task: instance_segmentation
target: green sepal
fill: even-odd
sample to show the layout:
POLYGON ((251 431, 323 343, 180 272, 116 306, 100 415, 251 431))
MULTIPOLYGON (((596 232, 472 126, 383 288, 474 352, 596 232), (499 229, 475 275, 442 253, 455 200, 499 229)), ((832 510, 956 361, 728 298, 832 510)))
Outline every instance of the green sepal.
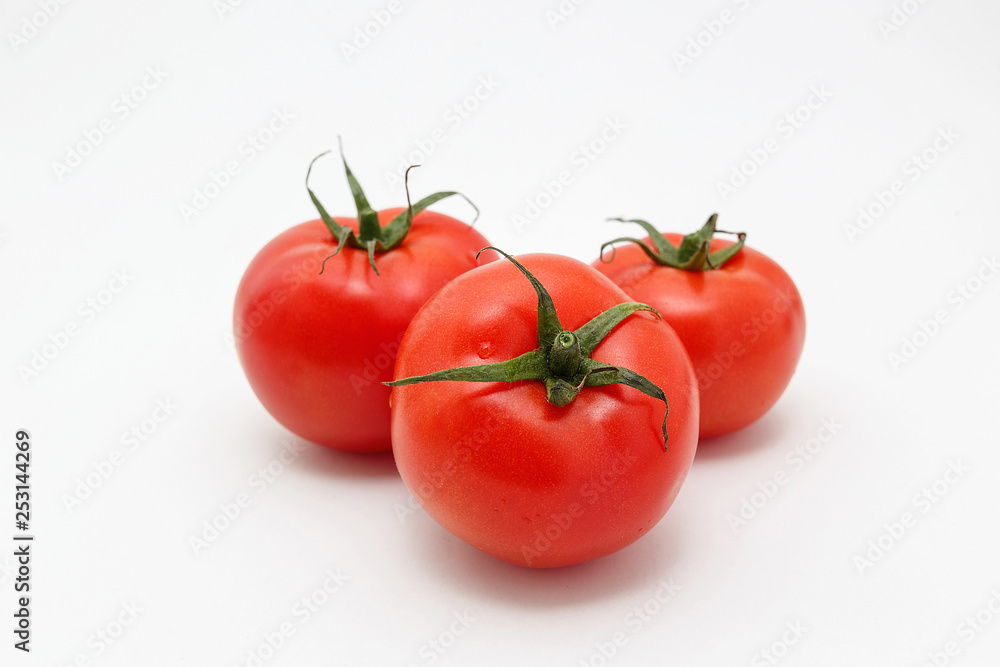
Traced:
POLYGON ((543 382, 548 403, 563 407, 571 403, 585 386, 626 385, 664 402, 666 410, 662 427, 665 452, 667 443, 666 421, 669 406, 664 392, 654 383, 640 374, 627 368, 609 365, 591 359, 589 355, 610 332, 628 316, 641 310, 649 311, 660 317, 656 310, 645 304, 630 302, 611 307, 573 332, 563 330, 550 295, 541 283, 518 261, 498 248, 490 246, 480 251, 493 249, 511 262, 528 278, 538 297, 537 319, 538 337, 538 348, 507 361, 448 369, 424 375, 409 377, 382 383, 388 386, 396 387, 434 381, 508 382, 528 380, 543 382))
POLYGON ((628 237, 619 237, 601 245, 601 261, 609 262, 614 260, 614 243, 629 242, 638 245, 646 255, 659 265, 690 271, 702 271, 720 268, 743 248, 746 236, 744 232, 728 232, 716 229, 717 214, 713 213, 705 224, 697 231, 683 237, 680 246, 676 247, 661 233, 647 221, 636 219, 610 218, 610 221, 639 224, 649 235, 653 247, 639 239, 628 237), (712 238, 717 233, 737 234, 738 242, 715 251, 710 251, 712 238), (604 251, 608 246, 612 247, 611 259, 604 260, 604 251))
POLYGON ((622 321, 632 314, 639 311, 648 311, 654 313, 659 320, 662 316, 656 309, 646 304, 635 302, 626 302, 612 307, 592 319, 575 332, 581 343, 581 355, 588 357, 602 340, 622 321))
MULTIPOLYGON (((451 196, 458 196, 465 200, 475 211, 473 219, 469 224, 473 226, 478 219, 480 212, 473 202, 460 192, 447 191, 432 194, 407 207, 382 228, 382 245, 388 250, 398 245, 408 233, 412 225, 413 218, 434 203, 451 196)), ((413 165, 407 169, 407 177, 409 170, 418 165, 413 165)), ((409 205, 409 192, 407 186, 406 191, 409 205)))
POLYGON ((464 194, 452 191, 435 193, 420 200, 415 204, 411 204, 408 183, 409 170, 418 165, 411 165, 406 171, 404 182, 408 206, 383 227, 379 223, 378 213, 371 207, 361 186, 347 163, 342 144, 338 137, 340 153, 348 182, 357 211, 358 227, 357 233, 350 227, 339 223, 328 213, 309 185, 312 167, 317 160, 331 151, 326 151, 313 158, 307 170, 306 187, 311 200, 327 228, 337 241, 337 249, 323 260, 323 268, 328 259, 336 256, 344 246, 367 251, 371 268, 380 275, 375 263, 375 255, 393 249, 402 242, 411 229, 414 216, 438 201, 454 195, 462 197, 475 211, 474 223, 478 219, 479 210, 464 194))
POLYGON ((431 381, 503 382, 514 382, 524 380, 539 380, 546 374, 546 364, 545 357, 541 350, 536 349, 507 361, 449 369, 420 376, 415 376, 382 383, 391 387, 402 386, 431 381))
POLYGON ((327 256, 322 262, 321 267, 320 274, 324 273, 326 262, 329 259, 336 256, 344 246, 348 237, 352 235, 352 231, 349 227, 341 226, 337 238, 338 241, 336 250, 332 254, 327 256))
POLYGON ((518 261, 503 251, 493 246, 488 246, 477 253, 477 257, 486 250, 494 250, 514 264, 522 274, 526 276, 537 293, 538 341, 540 349, 548 349, 563 329, 556 312, 553 300, 543 285, 518 261))
POLYGON ((380 275, 380 274, 375 264, 374 257, 376 251, 376 247, 379 242, 375 240, 369 240, 365 242, 365 244, 368 252, 368 256, 371 267, 375 271, 376 275, 380 275))
POLYGON ((546 390, 547 401, 559 407, 564 407, 573 401, 579 393, 582 387, 582 383, 578 384, 564 378, 550 376, 543 379, 546 390))
POLYGON ((330 151, 326 151, 313 158, 307 170, 306 181, 306 187, 311 200, 319 213, 324 223, 334 237, 338 239, 338 253, 343 244, 343 239, 347 236, 353 236, 353 230, 340 224, 330 216, 309 185, 311 171, 315 162, 320 158, 330 153, 330 151), (347 234, 343 234, 346 228, 347 234))
MULTIPOLYGON (((342 140, 338 136, 338 142, 341 156, 349 186, 356 206, 359 225, 358 240, 367 246, 370 240, 381 241, 382 235, 377 212, 372 209, 362 188, 349 167, 344 154, 342 140)), ((375 261, 371 260, 373 270, 375 261)))
POLYGON ((666 428, 666 423, 669 412, 669 404, 663 391, 654 383, 642 375, 624 367, 611 366, 588 360, 592 365, 587 370, 585 381, 585 386, 606 386, 612 384, 622 384, 636 389, 647 395, 664 402, 665 412, 662 427, 662 432, 664 439, 664 450, 667 451, 667 444, 668 438, 666 428))

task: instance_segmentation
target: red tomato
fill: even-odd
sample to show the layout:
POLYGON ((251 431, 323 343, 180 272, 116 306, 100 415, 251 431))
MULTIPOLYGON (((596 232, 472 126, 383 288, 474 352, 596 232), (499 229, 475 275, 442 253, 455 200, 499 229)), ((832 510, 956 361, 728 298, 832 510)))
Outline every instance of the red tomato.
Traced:
MULTIPOLYGON (((374 271, 367 250, 345 246, 336 257, 337 240, 321 218, 290 228, 267 244, 250 263, 237 290, 234 314, 236 351, 255 394, 273 417, 292 432, 315 443, 337 449, 370 452, 390 450, 389 389, 380 383, 391 379, 399 343, 410 320, 427 299, 451 279, 477 265, 476 252, 489 242, 469 225, 444 215, 424 210, 413 217, 411 229, 397 246, 374 255, 379 274, 374 271)), ((407 209, 397 208, 378 211, 378 222, 385 223, 407 209)), ((334 218, 335 222, 358 233, 359 224, 356 218, 334 218)))
MULTIPOLYGON (((698 409, 695 377, 679 339, 667 323, 644 311, 626 317, 592 350, 592 361, 634 370, 662 389, 669 404, 667 452, 663 436, 665 404, 629 385, 583 386, 574 400, 560 407, 547 401, 546 386, 537 381, 491 382, 440 381, 394 387, 392 398, 393 451, 403 482, 432 518, 468 544, 510 563, 535 567, 553 567, 581 562, 616 552, 650 531, 672 504, 691 465, 697 442, 698 409)), ((540 349, 538 296, 514 264, 501 260, 463 274, 444 287, 414 318, 401 344, 395 371, 397 379, 448 369, 508 360, 540 349)), ((524 265, 550 293, 562 327, 571 332, 615 305, 629 302, 627 295, 587 265, 560 255, 538 254, 521 256, 524 265)))
MULTIPOLYGON (((593 266, 617 284, 632 298, 655 307, 675 330, 686 348, 697 376, 700 396, 700 437, 709 437, 729 433, 749 425, 767 412, 783 393, 793 375, 804 344, 805 319, 802 301, 794 282, 779 265, 763 254, 745 246, 718 268, 693 271, 658 265, 637 244, 616 247, 612 262, 594 261, 593 266)), ((712 238, 710 252, 733 246, 731 241, 712 238)), ((678 247, 684 236, 666 233, 665 238, 678 247)), ((642 242, 652 246, 653 240, 647 236, 642 242)))

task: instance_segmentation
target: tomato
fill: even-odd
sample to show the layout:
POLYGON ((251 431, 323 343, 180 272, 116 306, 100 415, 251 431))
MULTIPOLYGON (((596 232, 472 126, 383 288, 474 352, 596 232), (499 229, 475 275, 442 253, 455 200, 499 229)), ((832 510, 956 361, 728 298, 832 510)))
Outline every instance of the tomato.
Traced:
POLYGON ((718 436, 743 428, 763 416, 781 396, 792 377, 804 346, 805 318, 801 297, 791 278, 778 264, 763 254, 743 245, 744 233, 738 243, 714 237, 716 216, 712 216, 701 230, 685 237, 678 234, 661 235, 647 223, 639 221, 651 235, 642 240, 628 239, 634 243, 616 248, 611 261, 596 260, 592 265, 622 288, 630 297, 656 307, 682 340, 696 372, 700 394, 700 437, 718 436), (668 241, 677 252, 665 248, 668 258, 691 265, 686 269, 659 263, 650 255, 657 255, 657 242, 668 241))
POLYGON ((425 301, 452 278, 477 266, 476 252, 489 242, 469 225, 448 216, 423 210, 427 204, 453 193, 437 193, 409 208, 391 208, 374 213, 344 162, 358 206, 359 218, 330 217, 309 190, 322 217, 295 226, 274 238, 251 261, 238 288, 234 311, 235 348, 250 384, 262 404, 278 422, 304 439, 336 449, 365 452, 390 451, 389 389, 380 383, 391 379, 396 353, 407 325, 425 301), (409 226, 397 240, 398 233, 410 217, 409 226))
POLYGON ((672 504, 690 467, 697 443, 698 406, 696 380, 680 341, 669 326, 586 264, 560 255, 534 254, 520 257, 524 268, 504 260, 480 267, 455 278, 424 306, 411 323, 399 348, 392 399, 392 434, 394 458, 405 485, 432 518, 468 544, 510 563, 534 567, 555 567, 586 561, 618 551, 650 531, 672 504))

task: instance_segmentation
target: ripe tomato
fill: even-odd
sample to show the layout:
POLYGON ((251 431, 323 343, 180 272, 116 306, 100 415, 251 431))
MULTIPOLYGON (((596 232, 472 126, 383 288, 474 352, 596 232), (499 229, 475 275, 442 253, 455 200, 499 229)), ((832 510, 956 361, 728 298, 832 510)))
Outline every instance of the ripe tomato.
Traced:
POLYGON ((526 270, 504 260, 474 269, 453 280, 425 305, 411 323, 399 348, 392 399, 392 448, 403 482, 431 517, 468 544, 510 563, 535 567, 552 567, 582 562, 616 552, 650 531, 672 504, 691 465, 697 442, 698 410, 696 380, 677 334, 645 305, 630 303, 626 294, 586 264, 559 255, 535 254, 520 257, 526 270), (560 350, 573 350, 574 340, 581 346, 567 358, 560 350), (663 400, 670 406, 666 421, 663 400))
POLYGON ((643 240, 616 239, 633 243, 616 248, 612 260, 592 262, 594 267, 621 287, 630 297, 656 307, 682 340, 697 375, 700 397, 700 437, 718 436, 743 428, 764 415, 780 397, 790 381, 803 349, 805 330, 805 317, 801 297, 789 275, 773 260, 743 244, 744 233, 737 244, 713 237, 716 218, 714 214, 700 231, 684 237, 678 234, 661 235, 648 223, 636 220, 651 234, 643 240), (662 255, 658 247, 664 247, 667 264, 660 264, 651 255, 662 255), (674 250, 662 245, 667 241, 674 250))
POLYGON ((422 209, 450 193, 437 193, 413 205, 413 216, 406 207, 373 212, 345 162, 345 167, 359 210, 358 218, 330 218, 310 190, 322 218, 300 224, 275 237, 253 258, 239 286, 234 306, 235 348, 251 386, 264 406, 279 423, 303 438, 336 449, 367 452, 390 451, 389 389, 380 382, 390 380, 399 342, 412 317, 430 296, 454 277, 476 266, 476 252, 489 242, 469 225, 447 216, 422 209))

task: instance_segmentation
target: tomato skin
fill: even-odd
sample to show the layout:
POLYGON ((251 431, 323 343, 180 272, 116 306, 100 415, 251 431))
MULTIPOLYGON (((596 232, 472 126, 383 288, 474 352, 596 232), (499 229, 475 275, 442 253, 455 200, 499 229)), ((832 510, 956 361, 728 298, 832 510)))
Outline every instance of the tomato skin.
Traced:
MULTIPOLYGON (((667 425, 669 451, 664 451, 662 431, 664 404, 632 388, 620 385, 584 388, 572 403, 561 408, 547 402, 544 385, 534 381, 508 383, 434 382, 396 387, 392 396, 393 453, 402 479, 416 499, 438 523, 469 544, 507 562, 534 567, 555 567, 591 560, 619 550, 648 532, 668 510, 689 470, 697 443, 698 407, 696 380, 680 341, 669 325, 644 311, 626 318, 595 348, 592 359, 627 367, 645 376, 665 390, 670 409, 667 425)), ((430 300, 413 320, 401 344, 395 371, 396 379, 448 368, 503 361, 537 348, 537 298, 529 283, 510 262, 500 261, 460 275, 430 300)), ((550 292, 564 329, 574 330, 611 306, 631 299, 588 265, 559 255, 536 254, 517 257, 550 292)))
MULTIPOLYGON (((402 244, 374 257, 381 276, 372 271, 366 251, 347 247, 326 262, 322 276, 319 270, 324 259, 336 250, 337 242, 320 218, 300 224, 275 237, 251 261, 236 292, 234 324, 236 350, 252 389, 269 413, 284 426, 306 440, 335 449, 362 452, 390 451, 389 389, 380 383, 391 380, 393 364, 404 330, 424 302, 452 278, 477 266, 476 253, 489 242, 469 225, 439 213, 423 211, 414 216, 412 227, 402 244)), ((404 208, 380 210, 380 222, 384 225, 404 208)), ((336 221, 357 231, 357 219, 335 217, 336 221)), ((485 263, 498 257, 493 252, 484 254, 478 263, 485 263)))
MULTIPOLYGON (((802 352, 805 334, 805 317, 801 296, 788 274, 776 263, 765 255, 746 246, 718 270, 688 271, 657 265, 635 244, 617 246, 614 259, 608 263, 597 260, 591 265, 608 277, 633 298, 656 308, 672 326, 684 344, 696 373, 700 390, 701 437, 706 438, 730 433, 751 424, 765 414, 777 401, 789 383, 802 352)), ((711 251, 731 245, 730 240, 712 239, 711 251)), ((683 238, 680 234, 665 234, 676 247, 683 238)))

